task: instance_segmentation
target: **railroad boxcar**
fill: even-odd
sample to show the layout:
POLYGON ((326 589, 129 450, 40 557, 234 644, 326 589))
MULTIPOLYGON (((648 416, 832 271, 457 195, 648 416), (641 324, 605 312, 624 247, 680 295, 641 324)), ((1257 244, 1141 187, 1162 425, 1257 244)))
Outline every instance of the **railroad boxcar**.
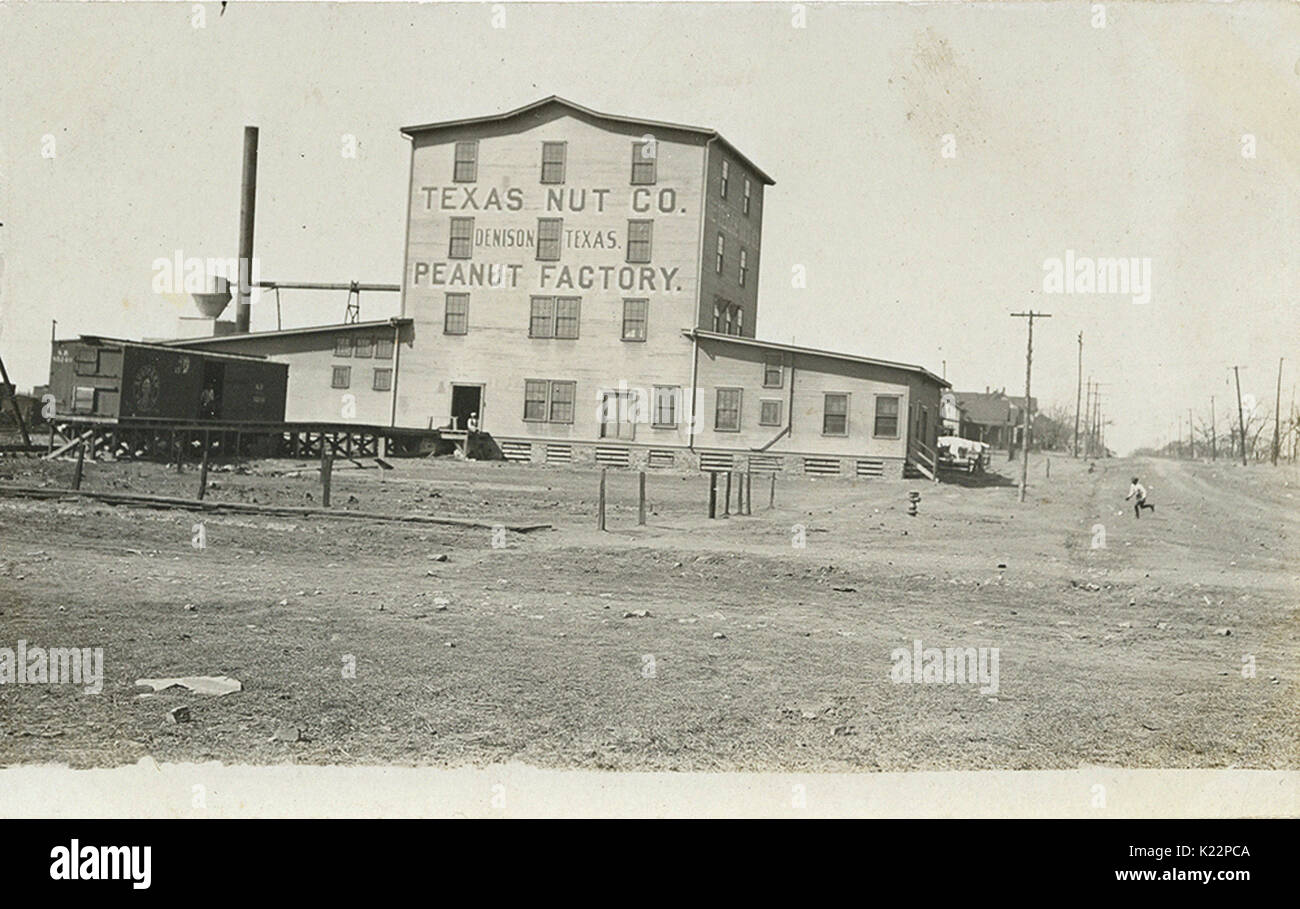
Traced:
POLYGON ((84 335, 76 339, 54 341, 51 361, 50 386, 58 415, 122 421, 144 420, 246 422, 280 422, 284 421, 288 366, 258 356, 199 352, 156 344, 84 335))

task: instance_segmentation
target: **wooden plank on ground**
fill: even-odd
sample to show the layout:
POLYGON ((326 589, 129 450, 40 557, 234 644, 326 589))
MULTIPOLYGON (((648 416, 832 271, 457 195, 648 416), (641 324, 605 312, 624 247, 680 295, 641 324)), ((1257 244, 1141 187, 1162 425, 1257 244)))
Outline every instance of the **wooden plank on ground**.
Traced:
POLYGON ((44 456, 44 460, 50 460, 58 457, 70 450, 93 435, 95 430, 91 429, 86 431, 74 438, 70 441, 44 456))

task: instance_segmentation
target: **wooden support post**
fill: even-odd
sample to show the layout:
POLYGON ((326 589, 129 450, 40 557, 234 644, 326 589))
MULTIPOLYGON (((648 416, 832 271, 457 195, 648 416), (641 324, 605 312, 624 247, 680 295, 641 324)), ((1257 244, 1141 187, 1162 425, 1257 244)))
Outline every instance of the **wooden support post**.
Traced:
POLYGON ((776 476, 774 472, 770 479, 769 502, 769 509, 774 508, 775 486, 775 480, 776 476))
POLYGON ((204 430, 202 445, 198 499, 200 500, 204 499, 206 492, 209 461, 210 436, 208 431, 204 430))
POLYGON ((333 460, 333 455, 323 452, 321 462, 322 502, 322 507, 328 508, 330 504, 330 496, 333 460))
POLYGON ((710 481, 708 515, 709 519, 714 519, 716 515, 717 485, 717 472, 709 472, 710 481))
POLYGON ((179 474, 183 473, 184 457, 184 432, 183 430, 178 441, 175 431, 173 431, 173 444, 176 454, 176 472, 179 474))
POLYGON ((78 447, 78 454, 72 482, 72 489, 79 490, 81 486, 86 449, 86 443, 84 439, 78 447))
POLYGON ((746 496, 745 515, 752 515, 752 471, 747 471, 745 477, 746 496))
POLYGON ((726 476, 723 517, 730 517, 730 512, 732 481, 732 471, 728 469, 726 476))
POLYGON ((606 469, 602 468, 600 477, 598 501, 597 529, 603 532, 606 528, 606 469))
POLYGON ((638 519, 638 525, 643 527, 646 523, 646 473, 644 470, 639 472, 639 496, 638 519))

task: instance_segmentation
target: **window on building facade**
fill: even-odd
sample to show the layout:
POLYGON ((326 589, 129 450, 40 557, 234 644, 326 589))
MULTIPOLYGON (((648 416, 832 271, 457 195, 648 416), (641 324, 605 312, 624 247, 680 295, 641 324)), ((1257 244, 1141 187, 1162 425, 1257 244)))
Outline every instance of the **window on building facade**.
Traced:
POLYGON ((624 299, 623 306, 622 340, 643 341, 647 338, 648 299, 624 299))
POLYGON ((739 286, 745 286, 747 278, 747 250, 742 247, 739 251, 739 265, 738 282, 739 286))
POLYGON ((449 258, 456 259, 467 259, 472 257, 473 228, 474 222, 473 217, 452 217, 450 221, 449 258))
POLYGON ((576 385, 574 381, 558 380, 529 379, 525 380, 524 413, 523 420, 531 422, 572 423, 576 385))
POLYGON ((717 234, 715 269, 716 274, 721 274, 723 270, 724 260, 724 237, 722 233, 717 234))
POLYGON ((772 388, 779 388, 783 386, 783 368, 782 355, 778 353, 765 353, 764 360, 763 387, 772 388))
POLYGON ((350 366, 334 366, 332 369, 332 375, 331 388, 350 388, 350 366))
POLYGON ((392 385, 392 368, 375 368, 373 378, 372 389, 378 391, 387 391, 391 389, 392 385))
POLYGON ((335 344, 334 356, 339 357, 352 357, 353 341, 352 336, 344 335, 340 335, 336 337, 335 344))
POLYGON ((715 412, 715 430, 722 431, 739 431, 741 426, 741 398, 742 390, 738 388, 719 388, 716 393, 715 412))
POLYGON ((747 176, 743 182, 743 191, 742 206, 744 215, 749 217, 751 209, 751 181, 747 176))
POLYGON ((373 338, 363 336, 355 338, 354 345, 354 356, 358 358, 372 358, 374 350, 373 343, 373 338))
POLYGON ((846 436, 848 432, 848 394, 826 393, 824 400, 823 435, 838 436, 846 436))
POLYGON ((533 338, 550 338, 554 336, 554 323, 555 297, 531 297, 531 307, 529 336, 533 338))
POLYGON ((719 333, 738 336, 743 334, 743 325, 744 319, 743 308, 720 298, 714 304, 712 330, 719 333))
POLYGON ((783 402, 780 400, 770 399, 761 401, 760 418, 760 425, 769 426, 779 426, 781 423, 782 407, 783 402))
POLYGON ((563 219, 559 218, 538 218, 536 259, 540 261, 558 261, 561 256, 561 251, 563 231, 563 219))
POLYGON ((523 419, 527 421, 546 421, 549 383, 545 380, 525 380, 524 412, 523 419))
POLYGON ((654 386, 653 392, 652 413, 653 425, 657 427, 675 427, 677 423, 677 402, 680 395, 680 388, 676 386, 654 386))
POLYGON ((542 142, 541 184, 561 184, 565 182, 566 142, 542 142))
POLYGON ((725 199, 728 197, 729 187, 729 161, 723 159, 721 164, 720 198, 725 199))
POLYGON ((573 418, 576 387, 576 383, 571 381, 551 381, 550 386, 550 402, 549 421, 555 423, 573 423, 573 418))
POLYGON ((478 144, 477 140, 456 142, 454 154, 454 182, 475 182, 477 178, 477 168, 478 144))
POLYGON ((652 238, 653 222, 648 220, 629 220, 628 225, 628 236, 626 260, 630 263, 650 263, 652 255, 652 238))
POLYGON ((575 339, 579 337, 580 306, 581 297, 557 297, 555 311, 555 337, 559 339, 575 339))
POLYGON ((447 293, 445 297, 444 334, 461 335, 467 334, 468 328, 469 293, 447 293))
POLYGON ((531 306, 529 336, 533 338, 546 338, 575 339, 579 337, 580 310, 581 297, 562 297, 538 296, 531 298, 531 306))
POLYGON ((392 359, 394 348, 394 340, 391 338, 378 338, 375 342, 375 357, 378 359, 392 359))
POLYGON ((874 436, 885 438, 898 438, 899 432, 899 396, 893 396, 879 395, 875 400, 874 436))
POLYGON ((652 140, 637 140, 632 143, 632 156, 631 185, 652 185, 656 183, 657 176, 656 169, 656 143, 652 140))

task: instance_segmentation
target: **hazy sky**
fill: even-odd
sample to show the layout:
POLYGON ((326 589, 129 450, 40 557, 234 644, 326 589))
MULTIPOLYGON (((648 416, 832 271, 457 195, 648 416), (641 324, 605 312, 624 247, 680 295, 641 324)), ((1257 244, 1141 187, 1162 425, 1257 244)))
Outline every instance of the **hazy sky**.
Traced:
MULTIPOLYGON (((792 4, 509 5, 499 29, 491 5, 236 4, 215 4, 0 4, 0 352, 19 387, 46 381, 51 318, 61 335, 169 336, 190 302, 151 291, 155 258, 235 255, 243 124, 261 127, 256 244, 264 278, 286 281, 400 281, 408 150, 399 126, 504 111, 554 93, 601 111, 715 127, 778 181, 766 194, 758 337, 919 363, 967 390, 993 386, 1023 393, 1025 324, 1007 313, 1033 306, 1055 316, 1035 326, 1034 393, 1043 405, 1075 403, 1076 334, 1085 335, 1084 372, 1102 381, 1111 444, 1121 450, 1169 438, 1190 406, 1201 419, 1215 394, 1220 422, 1233 401, 1227 366, 1243 364, 1242 388, 1271 413, 1278 358, 1284 355, 1283 409, 1300 373, 1300 325, 1295 305, 1300 177, 1300 11, 1295 3, 1107 4, 1103 29, 1089 4, 807 5, 805 28, 794 28, 792 4), (1142 306, 1119 294, 1044 294, 1044 259, 1074 255, 1151 259, 1151 301, 1142 306), (360 141, 355 159, 341 154, 344 133, 360 141), (795 265, 806 267, 807 288, 791 287, 795 265)), ((342 320, 346 295, 285 295, 285 326, 342 320)), ((397 295, 363 298, 363 319, 394 315, 397 295)), ((275 328, 275 306, 266 298, 252 313, 253 330, 275 328)))

